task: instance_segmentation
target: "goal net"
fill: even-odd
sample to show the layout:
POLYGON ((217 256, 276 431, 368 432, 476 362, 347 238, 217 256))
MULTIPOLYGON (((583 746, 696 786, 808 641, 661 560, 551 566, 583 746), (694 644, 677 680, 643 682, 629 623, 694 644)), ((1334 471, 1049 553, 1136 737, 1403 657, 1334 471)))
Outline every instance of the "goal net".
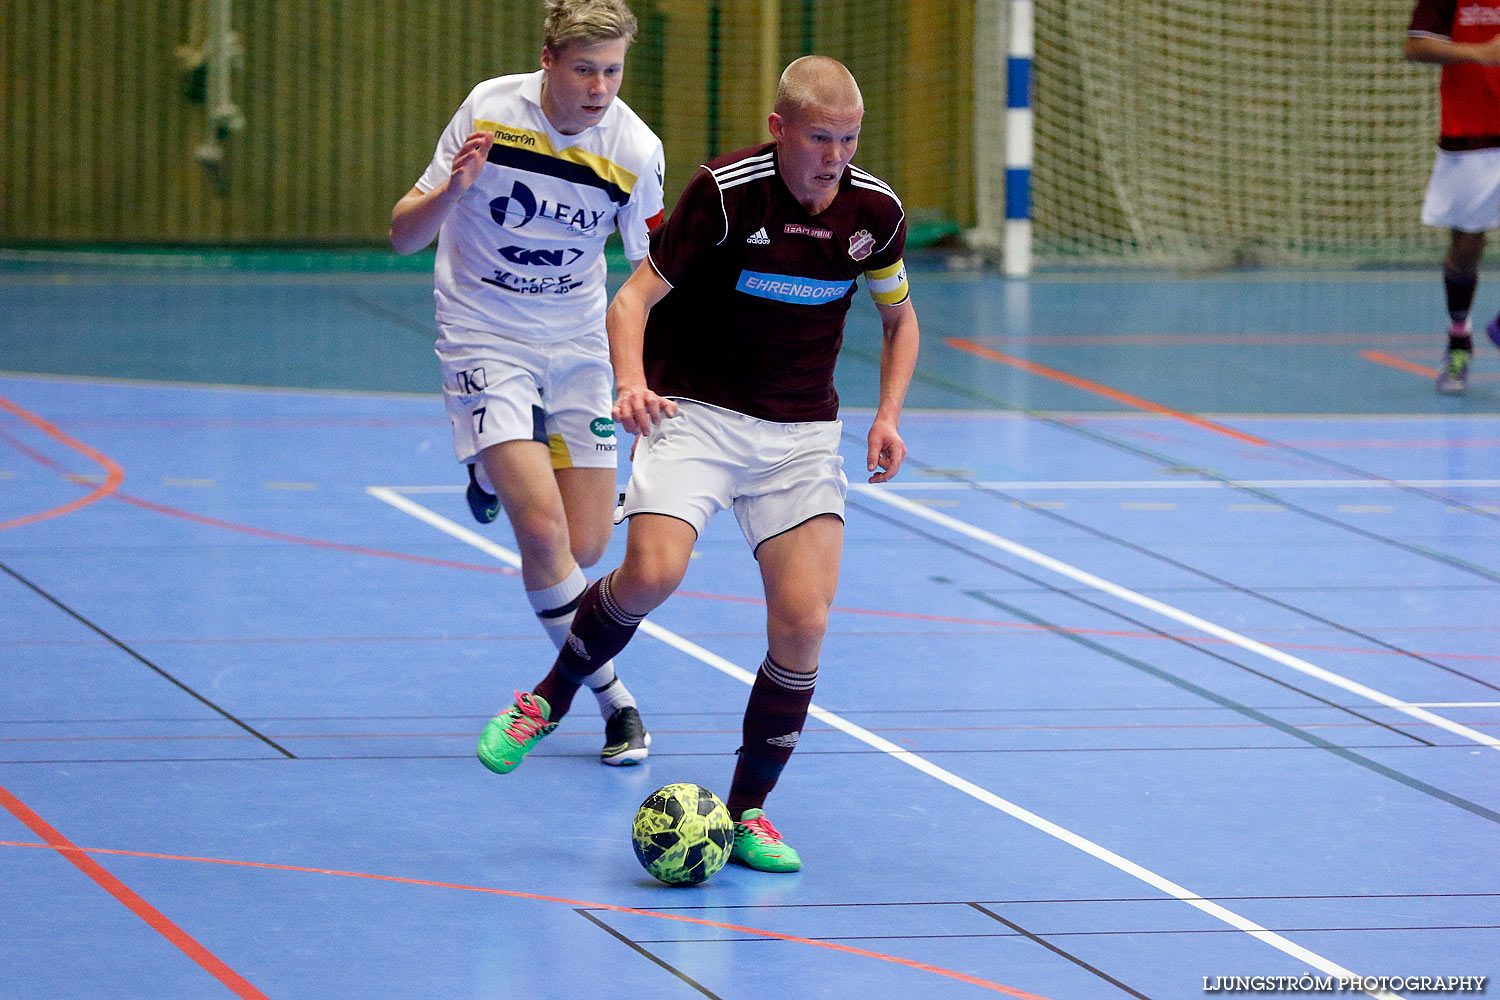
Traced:
POLYGON ((1419 209, 1437 138, 1437 77, 1434 68, 1409 64, 1401 56, 1410 5, 1389 0, 1036 0, 1035 144, 1032 192, 1036 254, 1041 263, 1099 258, 1208 267, 1266 263, 1431 261, 1442 236, 1420 225, 1419 209))
MULTIPOLYGON (((1145 262, 1204 267, 1263 262, 1434 260, 1443 237, 1417 219, 1437 129, 1436 70, 1404 62, 1401 49, 1410 0, 1034 0, 1033 133, 1007 128, 1007 43, 1010 0, 630 0, 641 25, 621 94, 666 143, 669 204, 704 159, 765 138, 767 112, 781 66, 807 51, 844 59, 860 81, 868 110, 858 160, 901 193, 916 244, 956 245, 965 230, 973 247, 994 251, 1007 218, 1007 152, 1030 146, 1034 255, 1040 264, 1145 262)), ((450 0, 436 15, 420 0, 286 0, 273 4, 235 3, 229 22, 239 41, 230 97, 245 119, 214 158, 193 157, 214 118, 171 53, 203 39, 189 17, 205 0, 129 0, 108 4, 23 0, 0 5, 0 38, 14 39, 0 63, 0 115, 12 140, 0 148, 0 241, 363 243, 384 246, 390 207, 427 163, 442 124, 477 80, 538 65, 542 0, 450 0), (71 150, 72 123, 92 121, 109 104, 112 142, 71 150), (86 31, 75 11, 92 10, 86 31)))

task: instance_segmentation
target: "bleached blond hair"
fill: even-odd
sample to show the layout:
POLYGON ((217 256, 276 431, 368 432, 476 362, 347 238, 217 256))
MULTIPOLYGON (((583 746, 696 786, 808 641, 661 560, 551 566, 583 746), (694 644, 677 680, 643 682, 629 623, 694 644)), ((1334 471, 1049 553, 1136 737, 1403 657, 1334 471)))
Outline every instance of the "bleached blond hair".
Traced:
POLYGON ((802 110, 813 107, 842 111, 855 109, 864 110, 862 95, 853 74, 840 62, 830 57, 818 55, 806 55, 795 60, 787 66, 780 77, 773 110, 782 117, 792 117, 802 110))
POLYGON ((632 42, 638 29, 638 22, 623 0, 544 0, 543 45, 556 53, 572 42, 591 44, 623 38, 628 45, 632 42))

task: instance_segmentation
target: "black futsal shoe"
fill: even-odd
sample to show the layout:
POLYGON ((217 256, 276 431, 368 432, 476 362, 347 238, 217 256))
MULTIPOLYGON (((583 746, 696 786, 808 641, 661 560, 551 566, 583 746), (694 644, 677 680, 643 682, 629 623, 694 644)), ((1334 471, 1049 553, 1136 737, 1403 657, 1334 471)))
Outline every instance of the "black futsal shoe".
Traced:
POLYGON ((634 765, 647 758, 652 736, 646 730, 637 709, 631 705, 617 709, 605 723, 605 744, 600 753, 602 763, 615 766, 634 765))
POLYGON ((469 484, 466 491, 466 500, 473 516, 480 524, 489 524, 497 519, 500 509, 498 497, 485 491, 478 483, 474 464, 468 464, 469 484))

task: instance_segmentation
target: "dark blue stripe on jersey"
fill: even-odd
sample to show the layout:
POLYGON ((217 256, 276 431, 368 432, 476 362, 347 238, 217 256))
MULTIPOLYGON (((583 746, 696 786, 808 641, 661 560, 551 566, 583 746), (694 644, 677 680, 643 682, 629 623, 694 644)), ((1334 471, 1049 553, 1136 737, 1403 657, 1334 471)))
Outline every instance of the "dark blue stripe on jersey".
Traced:
POLYGON ((1006 219, 1030 219, 1031 210, 1030 189, 1030 170, 1025 168, 1013 168, 1006 171, 1006 219))
POLYGON ((617 205, 625 205, 629 199, 629 193, 616 184, 601 177, 587 165, 576 163, 540 153, 497 143, 491 147, 487 160, 498 165, 559 178, 572 183, 600 188, 617 205))
POLYGON ((1032 60, 1024 57, 1010 57, 1007 63, 1007 104, 1009 108, 1016 109, 1030 107, 1030 84, 1032 60))

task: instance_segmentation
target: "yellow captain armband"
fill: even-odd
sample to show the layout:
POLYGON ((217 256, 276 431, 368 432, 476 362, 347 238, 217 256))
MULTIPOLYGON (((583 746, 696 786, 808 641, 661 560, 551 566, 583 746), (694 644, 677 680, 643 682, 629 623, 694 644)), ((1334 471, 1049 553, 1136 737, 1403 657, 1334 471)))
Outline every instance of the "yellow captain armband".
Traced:
POLYGON ((865 272, 869 293, 876 303, 883 305, 897 305, 909 298, 909 291, 904 260, 900 260, 887 267, 865 272))

